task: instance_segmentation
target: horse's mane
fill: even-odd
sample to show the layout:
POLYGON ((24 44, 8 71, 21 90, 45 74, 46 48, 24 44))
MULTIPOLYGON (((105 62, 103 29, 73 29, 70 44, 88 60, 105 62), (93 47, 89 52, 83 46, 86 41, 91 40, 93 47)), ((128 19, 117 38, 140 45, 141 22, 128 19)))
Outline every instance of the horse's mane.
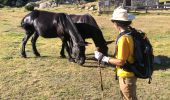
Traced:
MULTIPOLYGON (((71 30, 75 32, 71 32, 71 33, 73 33, 69 35, 73 38, 72 39, 80 39, 76 41, 79 41, 77 42, 84 44, 83 38, 81 36, 77 30, 77 29, 71 19, 67 14, 66 16, 67 20, 67 24, 69 28, 70 26, 71 25, 73 29, 71 30), (73 35, 77 38, 75 38, 71 35, 73 35)), ((73 41, 74 41, 75 40, 73 40, 73 41)), ((70 32, 69 32, 69 33, 70 33, 70 32)))

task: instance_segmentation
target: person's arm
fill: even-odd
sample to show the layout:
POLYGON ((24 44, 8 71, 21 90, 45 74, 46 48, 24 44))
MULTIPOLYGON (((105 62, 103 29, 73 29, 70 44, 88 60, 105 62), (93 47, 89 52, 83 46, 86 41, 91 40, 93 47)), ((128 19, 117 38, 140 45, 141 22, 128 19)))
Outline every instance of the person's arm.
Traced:
POLYGON ((117 58, 110 58, 108 62, 108 63, 113 64, 119 66, 123 66, 126 62, 127 58, 128 60, 129 53, 129 49, 128 42, 126 37, 122 37, 121 39, 120 37, 120 40, 118 44, 117 58))
POLYGON ((123 66, 125 64, 129 54, 129 50, 128 47, 129 49, 128 44, 126 38, 122 38, 122 39, 119 43, 118 47, 117 58, 113 58, 105 56, 103 56, 103 54, 97 51, 95 51, 95 58, 99 60, 99 59, 104 62, 106 62, 110 64, 113 64, 117 66, 123 66))
POLYGON ((113 64, 117 66, 123 66, 124 65, 126 61, 124 60, 122 60, 114 58, 110 58, 108 61, 109 64, 113 64))

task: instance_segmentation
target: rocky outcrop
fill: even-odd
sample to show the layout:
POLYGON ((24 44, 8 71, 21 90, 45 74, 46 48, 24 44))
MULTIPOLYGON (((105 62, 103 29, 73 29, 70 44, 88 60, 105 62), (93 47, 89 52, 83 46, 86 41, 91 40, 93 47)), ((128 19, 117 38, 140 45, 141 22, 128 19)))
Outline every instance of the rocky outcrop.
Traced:
POLYGON ((89 10, 94 11, 92 10, 97 10, 98 2, 94 2, 90 3, 86 3, 79 5, 79 8, 82 9, 89 10))
POLYGON ((54 7, 57 5, 54 1, 45 1, 47 2, 43 2, 39 4, 39 8, 41 9, 54 7))

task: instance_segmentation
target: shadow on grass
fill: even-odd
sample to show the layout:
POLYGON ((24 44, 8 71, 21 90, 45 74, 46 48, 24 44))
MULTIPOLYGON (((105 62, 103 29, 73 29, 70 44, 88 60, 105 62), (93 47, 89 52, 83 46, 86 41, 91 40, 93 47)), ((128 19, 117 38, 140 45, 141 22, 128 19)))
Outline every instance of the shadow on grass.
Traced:
POLYGON ((86 56, 91 56, 95 54, 93 53, 90 53, 86 54, 86 56))
MULTIPOLYGON (((98 63, 96 59, 92 56, 91 57, 92 54, 86 54, 86 58, 85 65, 84 63, 82 67, 96 68, 98 67, 98 64, 96 63, 98 63)), ((95 54, 93 54, 93 55, 94 55, 95 54)))
POLYGON ((101 63, 100 66, 98 62, 94 57, 88 57, 86 58, 86 62, 83 66, 83 67, 96 68, 100 67, 103 68, 110 67, 115 68, 115 66, 110 64, 105 63, 101 63))
POLYGON ((106 68, 106 66, 101 64, 100 63, 100 67, 97 63, 96 65, 96 62, 91 63, 89 64, 88 62, 86 63, 81 67, 95 68, 101 67, 102 68, 106 68))
MULTIPOLYGON (((161 63, 162 64, 154 64, 153 66, 154 70, 165 70, 170 69, 170 58, 167 56, 161 55, 156 56, 160 59, 161 63)), ((99 67, 98 64, 97 60, 93 57, 90 56, 86 58, 86 63, 82 66, 87 67, 99 67)), ((104 64, 106 65, 101 64, 100 66, 104 68, 109 66, 113 67, 115 67, 110 65, 104 64)), ((93 54, 88 54, 91 55, 93 54)))
POLYGON ((30 59, 42 59, 53 58, 62 59, 66 59, 64 58, 53 56, 27 56, 26 58, 19 56, 20 57, 15 57, 17 58, 30 59))
POLYGON ((156 70, 165 70, 170 69, 170 58, 166 56, 162 55, 158 55, 157 57, 159 57, 161 62, 161 64, 154 64, 153 66, 155 71, 156 70))

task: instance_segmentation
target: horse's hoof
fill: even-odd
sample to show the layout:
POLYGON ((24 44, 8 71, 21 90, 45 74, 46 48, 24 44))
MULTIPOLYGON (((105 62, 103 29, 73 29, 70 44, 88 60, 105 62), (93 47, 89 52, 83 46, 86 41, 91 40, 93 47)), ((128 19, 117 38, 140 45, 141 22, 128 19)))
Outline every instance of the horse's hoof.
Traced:
POLYGON ((74 62, 75 64, 75 60, 73 58, 69 58, 69 62, 74 62))
POLYGON ((27 56, 25 55, 21 55, 22 58, 27 58, 27 56))
POLYGON ((40 57, 42 55, 38 54, 34 54, 37 56, 35 57, 40 57))
POLYGON ((25 52, 21 52, 21 57, 23 58, 27 58, 27 56, 25 52))
POLYGON ((60 58, 66 58, 66 56, 64 55, 60 55, 60 58))
POLYGON ((77 63, 82 66, 85 62, 86 61, 78 61, 77 63))

